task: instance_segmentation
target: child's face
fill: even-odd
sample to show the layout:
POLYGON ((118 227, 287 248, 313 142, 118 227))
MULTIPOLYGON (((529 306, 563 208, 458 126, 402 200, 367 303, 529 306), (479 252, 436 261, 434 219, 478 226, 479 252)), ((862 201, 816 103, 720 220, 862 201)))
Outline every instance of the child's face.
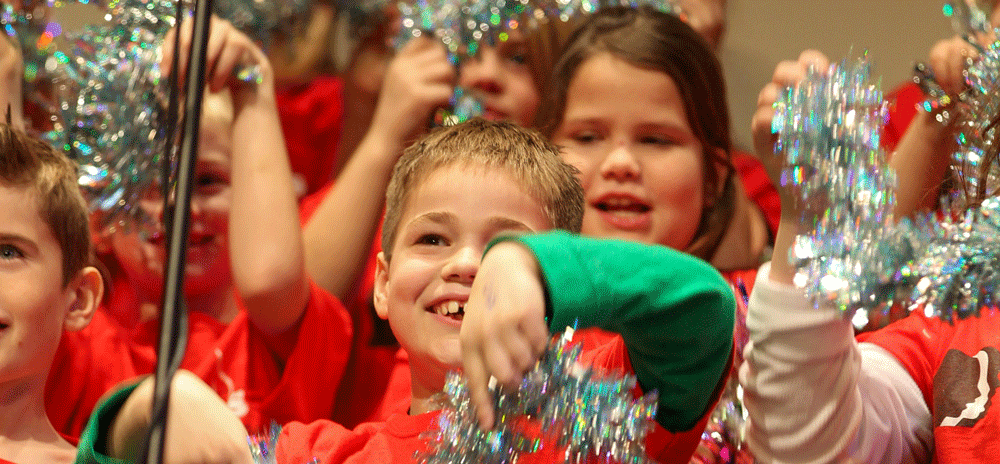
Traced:
MULTIPOLYGON (((188 241, 186 255, 185 293, 194 295, 228 288, 231 280, 228 246, 228 220, 231 199, 230 182, 231 144, 228 118, 214 117, 209 114, 204 119, 200 132, 201 139, 192 190, 188 241)), ((167 230, 162 218, 163 204, 160 186, 148 190, 140 205, 154 223, 142 233, 119 233, 112 236, 112 247, 117 258, 130 279, 158 296, 161 290, 167 252, 165 246, 167 230)))
POLYGON ((468 59, 461 65, 458 84, 473 91, 482 101, 484 108, 483 117, 490 120, 507 120, 525 127, 533 126, 535 116, 540 100, 531 72, 525 62, 526 51, 523 36, 519 30, 510 31, 509 40, 499 43, 494 47, 483 45, 474 57, 468 59))
POLYGON ((75 300, 73 288, 63 285, 62 264, 62 250, 50 228, 41 218, 38 199, 29 189, 11 187, 0 183, 0 385, 7 385, 11 381, 35 374, 41 375, 48 371, 62 332, 65 317, 75 300))
POLYGON ((665 73, 636 67, 607 53, 600 53, 583 62, 570 82, 563 121, 553 136, 553 143, 564 147, 564 159, 579 169, 585 196, 585 210, 581 232, 588 235, 614 237, 684 249, 691 242, 698 228, 704 200, 702 146, 690 128, 680 95, 673 80, 665 73))
POLYGON ((541 204, 528 194, 506 173, 500 169, 454 165, 432 172, 422 184, 411 192, 401 216, 390 262, 386 263, 383 253, 379 255, 375 288, 375 303, 379 316, 388 319, 395 335, 407 352, 415 375, 429 375, 435 378, 428 383, 443 382, 444 372, 460 366, 461 357, 458 337, 465 305, 486 244, 500 233, 542 231, 553 227, 541 204))

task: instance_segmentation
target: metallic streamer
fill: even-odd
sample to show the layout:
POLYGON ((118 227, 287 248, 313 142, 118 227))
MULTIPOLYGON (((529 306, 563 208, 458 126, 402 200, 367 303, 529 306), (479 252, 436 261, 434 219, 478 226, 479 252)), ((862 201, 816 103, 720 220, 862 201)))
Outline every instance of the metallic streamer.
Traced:
POLYGON ((449 374, 445 390, 440 400, 445 406, 438 421, 438 429, 429 433, 430 451, 420 459, 427 464, 487 463, 492 464, 513 463, 538 453, 559 457, 556 462, 572 463, 591 462, 648 463, 644 445, 645 436, 651 428, 657 405, 655 392, 636 400, 631 393, 637 382, 633 376, 616 377, 601 375, 579 363, 581 346, 570 344, 573 330, 568 328, 563 337, 551 345, 537 364, 524 378, 518 390, 513 393, 495 389, 494 397, 498 420, 493 430, 481 431, 472 407, 464 379, 457 373, 449 374))
POLYGON ((887 252, 885 244, 880 242, 881 234, 893 225, 892 208, 894 203, 895 175, 886 166, 885 154, 879 146, 879 135, 886 110, 880 89, 870 79, 871 67, 866 58, 831 65, 827 70, 810 69, 805 80, 795 87, 787 89, 775 104, 776 114, 772 122, 772 131, 778 134, 775 151, 784 154, 786 163, 780 181, 783 187, 795 189, 803 206, 803 221, 814 221, 810 233, 798 236, 789 257, 798 270, 794 280, 818 305, 831 304, 841 310, 859 326, 868 319, 863 302, 882 300, 896 273, 897 255, 887 252))

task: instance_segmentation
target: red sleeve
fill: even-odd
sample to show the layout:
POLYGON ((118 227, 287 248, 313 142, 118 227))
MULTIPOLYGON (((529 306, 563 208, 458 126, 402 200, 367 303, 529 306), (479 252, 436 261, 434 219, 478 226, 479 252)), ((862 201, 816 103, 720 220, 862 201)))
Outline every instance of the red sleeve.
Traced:
MULTIPOLYGON (((314 284, 310 282, 310 300, 302 320, 298 327, 297 336, 292 339, 281 337, 285 343, 293 341, 278 381, 264 396, 260 406, 262 417, 281 423, 293 421, 310 421, 331 416, 336 396, 348 362, 353 333, 350 319, 346 311, 337 299, 314 284)), ((266 344, 254 343, 253 338, 263 337, 258 330, 251 329, 249 368, 251 375, 256 371, 264 371, 273 360, 260 349, 266 349, 266 344)))
POLYGON ((918 84, 907 82, 896 87, 885 97, 885 101, 889 103, 889 111, 882 131, 881 146, 888 152, 893 152, 917 112, 917 105, 926 99, 918 84))
POLYGON ((858 335, 856 340, 875 344, 892 354, 904 367, 919 387, 927 405, 933 405, 933 381, 937 366, 943 354, 942 350, 946 340, 951 338, 954 327, 939 319, 925 317, 918 309, 906 317, 879 330, 858 335))
POLYGON ((292 171, 302 177, 306 184, 306 194, 316 192, 332 178, 339 143, 343 117, 342 82, 338 76, 319 76, 306 84, 276 90, 276 100, 292 171))

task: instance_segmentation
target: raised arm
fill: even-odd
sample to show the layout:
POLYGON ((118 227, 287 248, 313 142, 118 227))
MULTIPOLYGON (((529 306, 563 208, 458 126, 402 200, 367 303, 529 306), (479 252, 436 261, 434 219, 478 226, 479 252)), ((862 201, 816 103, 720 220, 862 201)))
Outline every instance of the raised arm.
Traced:
POLYGON ((338 177, 334 186, 303 229, 309 275, 324 289, 344 300, 366 264, 383 209, 386 188, 395 162, 408 144, 425 129, 435 109, 445 104, 451 96, 456 72, 447 59, 443 45, 432 39, 414 39, 404 47, 389 65, 373 120, 360 144, 338 177))
MULTIPOLYGON (((955 104, 950 104, 931 110, 919 109, 904 133, 890 159, 890 165, 898 174, 898 184, 894 214, 898 218, 909 216, 916 212, 935 208, 941 192, 941 185, 946 176, 952 152, 956 149, 955 137, 955 104), (944 119, 946 113, 951 113, 951 117, 944 119)), ((938 83, 946 91, 953 101, 957 101, 957 96, 966 86, 963 74, 967 66, 967 60, 977 58, 976 49, 964 39, 958 36, 937 42, 932 49, 929 58, 929 65, 938 83)))
POLYGON ((761 268, 750 302, 747 323, 751 338, 740 373, 740 381, 744 388, 744 402, 751 417, 747 439, 752 453, 763 462, 801 463, 810 462, 927 462, 930 443, 929 413, 918 388, 898 361, 885 351, 872 345, 855 343, 851 326, 836 309, 827 307, 814 308, 803 292, 792 285, 795 269, 787 258, 795 236, 805 230, 800 219, 801 209, 790 188, 779 184, 782 156, 774 154, 775 135, 771 133, 772 105, 783 87, 793 85, 803 79, 809 66, 826 69, 828 60, 818 52, 806 51, 795 61, 782 62, 777 66, 772 81, 761 91, 752 125, 756 149, 782 193, 782 217, 778 231, 772 263, 761 268))
MULTIPOLYGON (((230 264, 235 285, 253 323, 265 334, 277 335, 293 327, 305 311, 309 296, 301 232, 292 178, 275 102, 273 71, 266 57, 256 44, 226 21, 213 18, 206 65, 208 89, 216 92, 227 88, 232 92, 234 111, 232 126, 231 207, 229 215, 229 240, 230 264), (243 82, 234 78, 237 69, 256 65, 261 79, 255 84, 243 82)), ((163 69, 168 69, 172 57, 172 38, 167 36, 163 69)), ((186 50, 191 35, 189 26, 182 34, 182 50, 186 50)))

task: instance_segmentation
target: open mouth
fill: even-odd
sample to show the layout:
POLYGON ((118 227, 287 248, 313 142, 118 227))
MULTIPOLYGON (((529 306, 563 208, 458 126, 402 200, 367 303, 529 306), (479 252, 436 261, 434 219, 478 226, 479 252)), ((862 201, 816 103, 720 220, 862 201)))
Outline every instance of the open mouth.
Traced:
POLYGON ((440 302, 428 308, 427 311, 459 321, 463 320, 464 314, 464 304, 453 300, 440 302))
POLYGON ((651 210, 650 205, 627 198, 609 198, 598 202, 594 206, 598 209, 604 212, 630 214, 644 214, 651 210))

